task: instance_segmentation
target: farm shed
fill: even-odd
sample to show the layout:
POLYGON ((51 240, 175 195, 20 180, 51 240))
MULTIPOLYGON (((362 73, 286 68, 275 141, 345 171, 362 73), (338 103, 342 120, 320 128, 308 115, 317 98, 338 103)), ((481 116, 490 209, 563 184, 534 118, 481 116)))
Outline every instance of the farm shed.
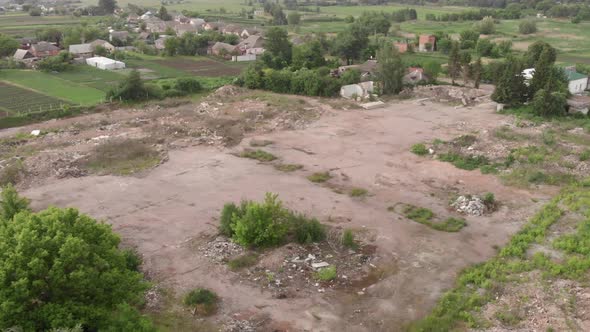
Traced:
POLYGON ((121 69, 125 68, 125 63, 107 58, 105 57, 94 57, 86 59, 86 63, 91 66, 101 69, 106 70, 112 70, 121 69))

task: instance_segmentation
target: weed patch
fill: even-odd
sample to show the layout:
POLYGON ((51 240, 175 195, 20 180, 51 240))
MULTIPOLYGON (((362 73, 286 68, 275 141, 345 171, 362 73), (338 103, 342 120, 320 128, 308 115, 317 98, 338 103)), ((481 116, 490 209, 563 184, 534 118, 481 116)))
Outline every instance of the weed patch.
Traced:
POLYGON ((232 259, 228 261, 228 267, 233 271, 235 271, 255 265, 258 260, 258 255, 253 253, 249 253, 237 257, 232 259))
POLYGON ((459 153, 450 152, 448 153, 439 155, 439 160, 452 163, 455 167, 466 170, 473 170, 489 164, 489 160, 484 156, 466 156, 458 154, 459 153))
POLYGON ((154 167, 160 163, 161 159, 160 153, 148 144, 139 140, 130 139, 126 140, 112 140, 97 146, 83 163, 84 167, 98 173, 105 174, 128 175, 154 167))
POLYGON ((315 183, 322 183, 327 181, 331 179, 332 177, 329 172, 317 172, 313 174, 309 176, 308 175, 308 180, 315 183))
POLYGON ((451 232, 457 232, 467 225, 465 220, 458 218, 454 218, 450 217, 445 220, 441 221, 434 221, 435 215, 431 210, 424 208, 411 205, 406 205, 403 210, 405 217, 412 220, 436 230, 440 231, 451 232))
POLYGON ((292 172, 303 169, 303 165, 297 164, 278 164, 274 166, 275 168, 276 169, 283 172, 292 172))
POLYGON ((337 278, 337 271, 335 266, 329 266, 318 271, 314 274, 314 278, 317 280, 325 282, 331 281, 337 278))
POLYGON ((277 157, 272 154, 262 150, 258 149, 256 150, 244 150, 239 156, 243 158, 255 159, 256 160, 263 162, 268 162, 277 159, 277 157))
POLYGON ((218 297, 213 291, 206 289, 202 288, 198 288, 191 291, 185 295, 183 303, 187 306, 195 308, 195 311, 205 315, 209 315, 215 312, 217 305, 218 301, 218 297))
POLYGON ((272 144, 275 142, 268 140, 260 140, 252 139, 249 144, 252 147, 264 147, 272 144))
POLYGON ((411 148, 411 152, 417 155, 422 156, 426 155, 428 154, 428 150, 426 146, 424 144, 420 143, 418 144, 414 144, 411 148))
POLYGON ((362 188, 353 188, 352 190, 351 188, 349 195, 352 197, 364 197, 368 195, 368 191, 366 189, 362 188))
POLYGON ((295 231, 295 238, 298 243, 303 244, 309 244, 322 241, 326 238, 326 231, 324 226, 316 219, 308 219, 303 216, 299 215, 300 216, 294 216, 292 223, 295 231))

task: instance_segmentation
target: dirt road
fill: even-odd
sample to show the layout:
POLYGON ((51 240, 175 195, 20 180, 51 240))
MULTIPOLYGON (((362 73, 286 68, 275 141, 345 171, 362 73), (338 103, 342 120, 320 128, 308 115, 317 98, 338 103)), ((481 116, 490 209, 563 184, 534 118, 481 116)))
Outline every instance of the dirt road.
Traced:
POLYGON ((409 152, 412 144, 437 138, 447 139, 475 131, 489 130, 500 125, 507 117, 495 114, 491 104, 462 108, 410 100, 388 104, 385 108, 368 111, 330 111, 305 129, 276 132, 262 136, 248 137, 239 145, 231 148, 191 147, 169 152, 169 160, 141 177, 91 176, 58 180, 26 190, 23 194, 31 198, 37 210, 50 205, 77 207, 85 213, 108 222, 122 235, 124 242, 137 247, 145 258, 145 269, 153 280, 179 294, 195 287, 210 287, 223 299, 217 319, 238 313, 267 313, 275 326, 284 330, 343 331, 397 331, 405 323, 425 315, 446 288, 452 286, 458 272, 468 265, 485 260, 495 253, 494 246, 501 246, 551 193, 540 191, 530 192, 503 186, 495 176, 460 170, 450 164, 418 157, 409 152), (243 199, 261 200, 266 192, 277 193, 289 208, 316 217, 331 226, 364 230, 366 240, 376 245, 381 264, 389 272, 367 284, 365 293, 360 296, 357 289, 319 293, 315 296, 277 299, 255 287, 239 281, 225 266, 210 262, 196 247, 217 232, 217 218, 224 203, 243 199), (439 232, 388 211, 388 207, 401 202, 427 207, 444 217, 450 215, 449 200, 455 194, 479 194, 491 191, 502 204, 498 212, 486 217, 465 217, 469 225, 458 233, 439 232), (304 170, 289 173, 278 171, 274 167, 234 156, 232 152, 241 151, 252 138, 272 140, 273 144, 263 148, 285 162, 304 165, 304 170), (305 176, 318 171, 329 171, 335 177, 326 185, 318 185, 307 180, 305 176), (365 188, 371 194, 362 200, 335 192, 334 188, 365 188))

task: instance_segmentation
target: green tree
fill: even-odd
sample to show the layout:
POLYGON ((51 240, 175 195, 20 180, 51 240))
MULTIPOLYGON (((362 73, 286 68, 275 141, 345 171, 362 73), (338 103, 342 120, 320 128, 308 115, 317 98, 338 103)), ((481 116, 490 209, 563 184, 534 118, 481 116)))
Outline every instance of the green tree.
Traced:
POLYGON ((478 32, 474 30, 465 30, 460 33, 460 48, 463 49, 471 49, 475 47, 476 46, 479 39, 479 32, 478 32))
POLYGON ((19 45, 18 41, 17 41, 13 38, 7 35, 0 33, 0 57, 11 56, 12 56, 18 47, 19 45))
MULTIPOLYGON (((25 331, 42 331, 61 328, 72 328, 80 324, 87 330, 98 330, 113 331, 116 324, 115 317, 123 305, 136 305, 141 301, 147 286, 140 273, 128 268, 128 256, 118 248, 120 240, 108 224, 99 223, 74 209, 50 208, 39 213, 19 212, 8 221, 0 222, 0 297, 0 328, 18 327, 25 331)), ((145 326, 141 331, 154 331, 149 321, 138 322, 139 314, 127 315, 125 326, 145 326)))
POLYGON ((479 32, 480 33, 486 35, 494 34, 495 32, 495 23, 493 18, 489 16, 485 17, 478 23, 476 27, 479 32))
POLYGON ((547 89, 539 89, 534 96, 532 106, 533 104, 533 111, 537 114, 543 116, 559 116, 565 114, 566 110, 567 98, 565 94, 557 91, 553 92, 552 93, 549 88, 547 89))
POLYGON ((158 17, 162 20, 164 21, 168 21, 172 20, 172 17, 168 12, 165 6, 161 6, 161 7, 158 12, 158 17))
POLYGON ((320 42, 316 40, 310 42, 293 48, 293 58, 292 65, 294 69, 299 69, 304 67, 310 69, 311 69, 327 65, 323 54, 320 42))
POLYGON ((535 71, 530 84, 530 95, 533 96, 537 93, 536 92, 544 88, 552 77, 553 65, 553 55, 551 50, 546 47, 542 51, 540 56, 534 67, 535 71))
POLYGON ((519 33, 527 35, 528 34, 532 34, 536 32, 537 32, 537 28, 536 23, 534 20, 523 20, 519 25, 519 33))
POLYGON ((371 35, 379 33, 382 34, 387 35, 388 32, 391 26, 391 23, 387 16, 383 13, 375 12, 363 12, 362 14, 354 24, 363 29, 365 29, 367 34, 371 35))
POLYGON ((352 64, 353 60, 359 59, 362 51, 366 48, 369 43, 367 31, 357 24, 353 24, 346 29, 345 31, 339 32, 334 42, 334 53, 345 59, 348 64, 352 64))
POLYGON ((18 213, 24 211, 30 211, 29 206, 29 199, 19 196, 15 188, 10 184, 2 189, 0 205, 0 223, 3 221, 9 221, 18 213))
POLYGON ((440 63, 430 60, 431 61, 426 61, 423 66, 424 72, 424 73, 428 78, 430 82, 436 82, 439 75, 442 69, 440 63))
POLYGON ((120 99, 124 101, 131 101, 144 100, 149 98, 149 94, 141 79, 140 74, 137 70, 132 70, 128 76, 128 77, 123 80, 117 88, 110 90, 107 94, 107 98, 116 99, 120 99))
POLYGON ((550 62, 553 63, 556 61, 557 53, 556 49, 546 42, 542 41, 536 41, 528 47, 527 51, 526 51, 524 56, 525 60, 525 65, 527 68, 534 67, 539 60, 543 51, 548 50, 550 56, 549 57, 550 62))
POLYGON ((102 56, 107 56, 109 52, 108 51, 105 47, 101 45, 97 45, 94 50, 95 55, 102 56))
POLYGON ((104 14, 110 14, 114 13, 115 10, 117 5, 115 0, 99 0, 98 3, 98 7, 100 11, 104 14))
POLYGON ((297 12, 293 12, 289 14, 287 18, 289 26, 290 25, 299 25, 301 20, 301 15, 297 12))
POLYGON ((175 56, 178 52, 178 51, 180 44, 179 38, 175 37, 169 37, 164 40, 164 44, 165 48, 164 50, 166 55, 169 56, 175 56))
POLYGON ((448 74, 452 81, 453 86, 455 84, 455 80, 458 78, 461 73, 461 60, 459 48, 459 44, 453 40, 451 47, 449 55, 448 66, 448 74))
POLYGON ((477 90, 479 88, 481 80, 483 68, 481 58, 477 58, 471 69, 471 76, 474 82, 474 86, 477 90))
POLYGON ((377 76, 381 86, 381 92, 386 95, 391 94, 397 94, 403 90, 403 77, 405 73, 405 66, 404 66, 400 55, 396 48, 390 44, 384 44, 379 50, 377 58, 379 59, 377 72, 377 76))
POLYGON ((491 97, 493 101, 511 106, 519 105, 526 101, 528 97, 527 91, 527 87, 524 82, 524 78, 522 75, 522 66, 518 60, 514 58, 508 59, 503 72, 501 76, 496 83, 495 89, 491 97))
MULTIPOLYGON (((279 63, 284 63, 284 66, 288 66, 291 62, 292 58, 292 45, 289 40, 287 31, 285 29, 277 27, 272 27, 267 30, 265 38, 265 48, 266 50, 264 54, 269 54, 272 58, 274 63, 281 62, 279 63)), ((277 68, 279 69, 283 67, 277 68)))

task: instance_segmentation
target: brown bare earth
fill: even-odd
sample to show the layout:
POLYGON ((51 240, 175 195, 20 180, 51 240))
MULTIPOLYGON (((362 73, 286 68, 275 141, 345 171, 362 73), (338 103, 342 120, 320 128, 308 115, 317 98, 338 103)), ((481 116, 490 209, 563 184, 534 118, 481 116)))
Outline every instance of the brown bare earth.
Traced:
POLYGON ((147 310, 163 328, 172 331, 368 331, 400 331, 408 322, 425 316, 445 290, 452 287, 459 270, 490 258, 548 198, 558 191, 552 186, 537 186, 533 189, 505 186, 498 176, 458 169, 451 164, 410 153, 411 145, 436 139, 448 141, 465 134, 488 136, 503 125, 515 126, 513 117, 495 114, 495 104, 486 99, 487 88, 471 96, 451 94, 434 101, 422 97, 390 102, 380 109, 365 111, 346 102, 269 94, 226 87, 198 103, 152 105, 142 109, 125 109, 61 120, 0 132, 0 138, 41 129, 45 134, 18 144, 33 151, 24 161, 25 171, 19 186, 37 210, 52 205, 73 207, 113 225, 127 246, 136 247, 143 257, 145 275, 157 285, 149 297, 147 310), (232 272, 223 261, 245 251, 217 235, 218 219, 223 203, 263 199, 266 192, 277 193, 287 208, 315 217, 337 235, 344 229, 354 229, 361 246, 357 251, 340 248, 332 237, 324 246, 286 245, 278 249, 261 251, 255 267, 232 272), (387 208, 402 203, 429 208, 440 217, 463 217, 468 225, 457 233, 440 232, 406 218, 401 214, 387 208), (182 295, 195 287, 208 287, 222 298, 218 313, 202 321, 180 307, 182 295), (448 205, 456 195, 479 195, 492 192, 500 203, 497 211, 481 216, 461 215, 448 205), (96 148, 113 141, 132 140, 135 153, 133 162, 115 166, 88 164, 98 152, 117 158, 114 150, 96 148), (310 255, 338 267, 337 281, 320 284, 312 279, 312 270, 302 261, 310 255), (236 156, 253 145, 278 157, 276 161, 264 163, 236 156), (328 172, 333 177, 325 183, 313 183, 306 178, 316 172, 328 172), (280 164, 303 165, 290 173, 273 167, 280 164), (351 188, 367 189, 365 197, 350 197, 351 188))
POLYGON ((195 75, 208 77, 231 76, 235 76, 240 74, 243 68, 238 66, 238 64, 230 65, 217 61, 204 59, 199 61, 195 61, 186 59, 175 59, 173 60, 156 60, 156 62, 162 65, 189 72, 195 75))

